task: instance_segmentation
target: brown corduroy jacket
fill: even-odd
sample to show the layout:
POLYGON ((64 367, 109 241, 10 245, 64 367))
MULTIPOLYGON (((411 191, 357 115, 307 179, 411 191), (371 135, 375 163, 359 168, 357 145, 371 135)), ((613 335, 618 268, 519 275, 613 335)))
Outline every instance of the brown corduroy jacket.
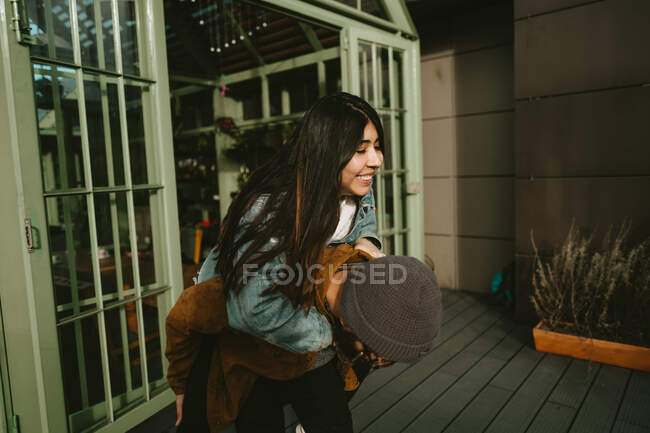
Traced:
MULTIPOLYGON (((167 377, 170 386, 177 395, 185 393, 185 386, 193 364, 199 353, 203 334, 217 334, 209 369, 207 388, 206 414, 211 433, 215 433, 227 427, 236 420, 240 408, 259 375, 276 380, 289 380, 300 376, 307 372, 315 359, 316 353, 301 354, 288 351, 255 337, 229 328, 227 316, 226 303, 221 278, 215 278, 185 289, 168 315, 166 322, 167 345, 165 354, 169 362, 167 377)), ((325 267, 318 273, 322 283, 316 286, 314 303, 320 312, 324 312, 324 299, 334 270, 338 269, 342 264, 370 260, 369 255, 346 244, 325 248, 319 262, 325 267)), ((344 380, 346 390, 356 389, 359 383, 352 369, 339 363, 339 370, 344 380)))

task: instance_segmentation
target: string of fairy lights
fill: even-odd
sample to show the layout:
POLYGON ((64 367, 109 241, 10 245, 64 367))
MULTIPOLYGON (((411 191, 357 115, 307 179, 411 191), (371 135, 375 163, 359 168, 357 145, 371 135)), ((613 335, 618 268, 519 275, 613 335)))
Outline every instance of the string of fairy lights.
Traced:
POLYGON ((268 27, 268 11, 243 2, 234 0, 178 0, 183 3, 189 4, 192 9, 192 17, 197 20, 199 26, 207 28, 207 32, 209 40, 209 49, 211 53, 218 54, 243 42, 246 38, 263 31, 268 27))

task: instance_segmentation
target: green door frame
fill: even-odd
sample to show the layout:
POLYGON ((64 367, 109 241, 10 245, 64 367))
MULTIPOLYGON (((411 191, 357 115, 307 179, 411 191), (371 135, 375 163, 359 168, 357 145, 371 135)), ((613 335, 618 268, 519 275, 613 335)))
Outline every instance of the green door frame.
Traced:
MULTIPOLYGON (((0 237, 5 253, 0 264, 0 297, 5 328, 8 376, 11 387, 11 414, 18 414, 21 432, 64 432, 68 430, 55 312, 45 205, 38 141, 38 131, 29 47, 19 44, 12 27, 12 0, 0 0, 0 127, 6 132, 2 142, 3 154, 0 164, 0 180, 2 184, 0 222, 3 227, 0 237), (28 250, 25 235, 25 222, 29 218, 35 243, 33 250, 28 250)), ((148 75, 154 83, 147 100, 152 112, 151 120, 145 127, 156 144, 156 150, 148 162, 156 166, 160 212, 157 222, 161 229, 156 240, 162 247, 163 257, 157 257, 157 267, 162 270, 163 278, 173 289, 158 297, 158 311, 167 312, 182 289, 182 277, 178 229, 173 151, 163 11, 162 2, 149 0, 141 3, 146 32, 141 42, 147 51, 148 75)), ((153 396, 147 393, 144 404, 116 419, 109 415, 109 423, 97 431, 124 432, 175 400, 171 390, 167 389, 153 396)), ((164 342, 164 313, 160 333, 164 342)), ((167 362, 163 357, 163 372, 167 362)))
MULTIPOLYGON (((0 296, 7 352, 8 385, 11 389, 8 415, 18 414, 21 432, 46 432, 59 433, 67 431, 67 418, 63 395, 62 373, 59 351, 49 247, 46 241, 47 224, 38 141, 38 132, 29 48, 17 42, 12 24, 12 7, 16 5, 15 0, 0 0, 0 129, 5 133, 1 141, 0 176, 3 192, 0 196, 0 244, 6 249, 0 264, 0 296), (28 249, 25 231, 27 220, 33 229, 34 249, 28 249)), ((416 187, 422 183, 419 78, 419 49, 417 41, 411 37, 416 33, 401 1, 382 1, 393 24, 384 25, 345 10, 332 2, 327 9, 313 3, 295 0, 268 0, 266 5, 325 22, 342 29, 342 46, 348 55, 341 55, 342 71, 354 71, 356 40, 362 39, 398 48, 404 52, 403 74, 405 78, 403 90, 406 106, 404 147, 410 170, 406 180, 412 193, 405 198, 408 209, 406 225, 410 228, 408 254, 420 258, 424 256, 422 194, 416 187)), ((180 263, 174 164, 167 70, 163 7, 160 1, 146 0, 144 18, 148 32, 143 39, 149 57, 150 77, 156 84, 152 86, 153 121, 148 127, 160 150, 155 154, 162 206, 165 215, 162 221, 163 262, 167 281, 172 287, 167 296, 161 296, 160 310, 167 311, 182 290, 182 275, 180 263)), ((144 420, 174 400, 173 392, 166 390, 98 430, 108 432, 123 432, 144 420)), ((358 81, 358 71, 342 75, 343 89, 354 92, 354 83, 358 81)))

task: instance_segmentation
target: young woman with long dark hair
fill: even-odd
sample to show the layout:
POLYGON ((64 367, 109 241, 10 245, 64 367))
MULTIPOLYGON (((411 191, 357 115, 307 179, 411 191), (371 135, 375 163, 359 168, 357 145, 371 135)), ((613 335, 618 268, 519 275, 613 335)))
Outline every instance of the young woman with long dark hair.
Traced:
MULTIPOLYGON (((384 135, 380 120, 375 110, 361 98, 345 93, 320 98, 306 113, 282 151, 254 172, 232 203, 222 225, 217 245, 203 265, 199 277, 199 283, 220 276, 227 301, 228 324, 231 328, 255 336, 287 350, 298 353, 319 352, 310 370, 322 369, 314 376, 324 383, 331 382, 336 373, 333 366, 334 353, 331 324, 314 306, 314 282, 305 274, 316 265, 325 247, 346 243, 375 257, 383 256, 376 230, 375 204, 372 192, 372 179, 383 162, 384 135), (272 271, 282 265, 286 269, 296 270, 295 275, 284 275, 283 284, 276 284, 278 275, 272 271)), ((251 419, 262 407, 244 407, 246 418, 237 421, 238 431, 255 431, 251 419)), ((263 402, 264 398, 250 395, 248 401, 263 402)), ((183 406, 183 395, 177 397, 178 410, 183 406)))

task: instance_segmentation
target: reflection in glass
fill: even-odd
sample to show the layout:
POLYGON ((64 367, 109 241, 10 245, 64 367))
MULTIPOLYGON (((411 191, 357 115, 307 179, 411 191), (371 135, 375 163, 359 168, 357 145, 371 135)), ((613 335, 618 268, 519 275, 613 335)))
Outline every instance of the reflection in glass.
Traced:
POLYGON ((93 316, 82 320, 63 325, 58 328, 63 384, 66 407, 66 411, 69 416, 70 432, 80 432, 106 420, 104 387, 99 339, 97 316, 93 316), (88 408, 92 408, 92 413, 88 413, 88 408))
POLYGON ((377 57, 379 76, 380 101, 379 106, 382 107, 391 107, 390 92, 389 62, 389 55, 388 48, 382 47, 377 47, 378 53, 377 57))
POLYGON ((113 397, 122 396, 122 398, 113 400, 116 414, 123 413, 120 409, 128 407, 134 402, 144 400, 144 392, 142 388, 142 378, 140 360, 140 349, 136 302, 130 302, 122 306, 105 311, 105 322, 111 384, 111 393, 113 397))
POLYGON ((77 84, 73 74, 74 70, 68 68, 37 64, 33 64, 33 70, 34 88, 38 127, 44 187, 46 191, 82 187, 84 186, 84 174, 77 97, 77 84))
POLYGON ((318 77, 316 63, 308 66, 268 75, 271 109, 271 115, 277 115, 304 112, 315 102, 318 97, 318 77), (288 93, 288 98, 286 102, 282 100, 282 95, 283 91, 288 93))
POLYGON ((360 88, 360 96, 374 106, 375 105, 374 96, 374 85, 372 73, 372 46, 364 43, 359 43, 359 66, 360 88))
POLYGON ((72 311, 74 315, 82 311, 82 306, 94 306, 95 291, 90 248, 88 218, 85 196, 60 196, 46 198, 47 217, 53 278, 56 304, 66 311, 72 311))
POLYGON ((30 27, 30 35, 38 40, 43 45, 30 45, 30 55, 46 57, 62 61, 73 62, 74 60, 70 19, 68 1, 64 0, 27 0, 26 4, 30 27))
POLYGON ((336 59, 329 60, 325 62, 326 74, 326 94, 329 95, 342 91, 341 67, 340 62, 340 58, 334 58, 336 59))
POLYGON ((403 159, 404 145, 403 147, 404 139, 403 134, 404 130, 403 126, 404 122, 404 115, 398 115, 395 119, 395 127, 396 129, 395 133, 396 141, 393 147, 396 153, 397 164, 396 168, 400 169, 409 168, 404 166, 404 157, 403 159))
POLYGON ((85 0, 76 0, 77 5, 78 23, 82 65, 89 66, 115 71, 114 44, 113 23, 111 5, 110 1, 99 1, 99 8, 96 8, 97 2, 85 0))
POLYGON ((120 29, 120 35, 122 55, 123 69, 123 74, 140 75, 141 71, 139 60, 139 50, 137 36, 136 13, 136 4, 135 0, 123 0, 117 2, 118 6, 120 29))
POLYGON ((124 177, 122 143, 119 119, 119 110, 116 84, 108 83, 103 76, 87 74, 84 82, 89 144, 93 182, 93 187, 124 185, 124 177))
POLYGON ((394 222, 393 220, 394 216, 393 187, 393 183, 392 179, 394 175, 389 174, 384 177, 384 182, 385 200, 384 207, 385 219, 384 217, 385 224, 384 229, 390 229, 394 227, 394 222))
POLYGON ((98 251, 103 295, 105 296, 104 306, 126 297, 124 291, 133 290, 133 270, 131 264, 130 244, 126 193, 102 193, 95 195, 95 209, 98 245, 98 251))
POLYGON ((154 249, 152 231, 151 204, 155 191, 136 191, 133 193, 134 201, 134 207, 136 227, 136 233, 138 248, 138 257, 140 277, 142 287, 152 284, 156 281, 155 273, 154 254, 154 249))
POLYGON ((146 149, 146 140, 144 124, 142 98, 143 88, 132 85, 125 85, 125 92, 127 115, 127 121, 129 145, 129 153, 131 165, 131 170, 132 182, 134 185, 141 184, 147 184, 149 179, 148 172, 146 149))
POLYGON ((403 96, 403 73, 402 69, 403 59, 403 52, 393 50, 393 62, 394 60, 393 68, 395 92, 396 98, 397 108, 405 108, 403 96))
POLYGON ((259 78, 255 78, 250 80, 234 83, 228 87, 230 91, 230 97, 241 103, 243 111, 243 120, 257 119, 262 117, 261 83, 259 78))
POLYGON ((145 339, 147 362, 148 379, 150 383, 162 379, 164 374, 162 360, 162 347, 160 331, 160 321, 158 305, 158 300, 159 296, 154 295, 143 298, 143 312, 145 339))
POLYGON ((383 168, 386 170, 391 170, 393 167, 392 160, 392 156, 393 146, 391 132, 391 117, 389 114, 385 114, 381 113, 380 116, 383 128, 384 134, 384 149, 383 153, 384 157, 384 161, 383 168))

